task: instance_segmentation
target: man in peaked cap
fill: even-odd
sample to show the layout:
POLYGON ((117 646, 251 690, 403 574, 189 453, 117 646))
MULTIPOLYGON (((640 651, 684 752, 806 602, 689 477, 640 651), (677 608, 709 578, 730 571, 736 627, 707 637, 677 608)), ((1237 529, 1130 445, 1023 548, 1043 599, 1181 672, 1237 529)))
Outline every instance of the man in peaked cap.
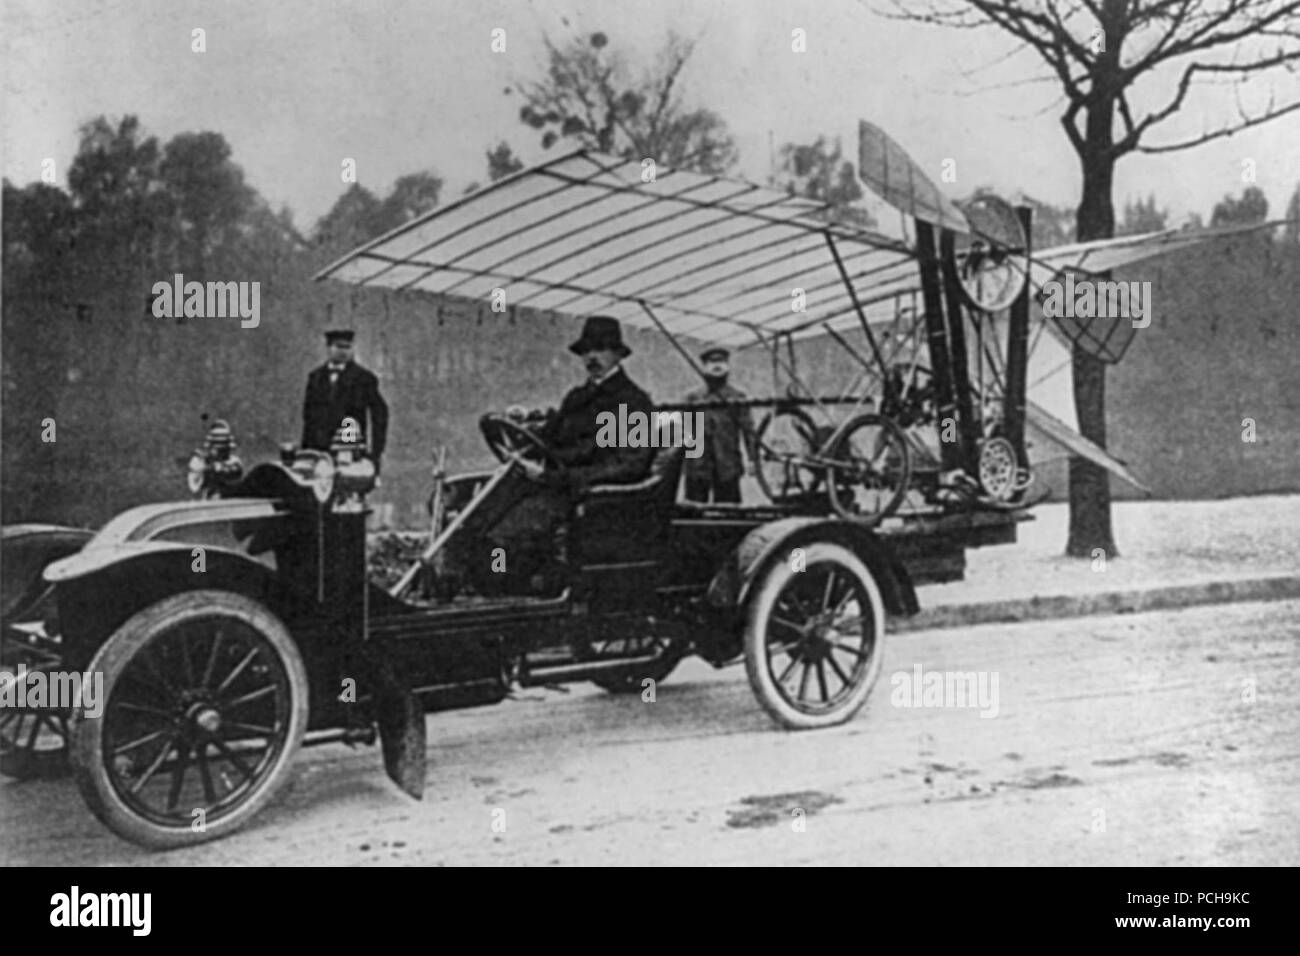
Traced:
POLYGON ((332 330, 325 333, 328 361, 309 373, 303 405, 303 428, 301 448, 328 451, 344 418, 352 418, 360 424, 377 468, 385 447, 388 421, 388 405, 380 394, 378 378, 353 360, 353 342, 356 334, 351 330, 332 330))
MULTIPOLYGON (((588 381, 566 393, 558 410, 535 432, 552 450, 561 466, 549 470, 534 462, 521 462, 520 468, 506 477, 488 502, 484 502, 466 539, 479 536, 481 543, 467 560, 477 568, 472 577, 483 586, 502 576, 486 572, 494 549, 504 549, 513 563, 510 569, 526 580, 535 576, 554 577, 560 573, 554 563, 564 558, 556 540, 579 497, 589 485, 634 482, 644 477, 656 450, 652 447, 603 446, 597 442, 600 415, 640 412, 649 415, 654 410, 650 396, 629 378, 620 363, 632 352, 622 341, 620 324, 612 317, 592 316, 585 321, 580 337, 568 347, 584 364, 588 381)), ((532 590, 550 590, 555 581, 546 580, 532 590)))
POLYGON ((743 473, 741 454, 742 439, 753 470, 757 459, 754 427, 749 409, 740 403, 748 398, 744 392, 728 384, 730 368, 728 349, 713 346, 700 355, 706 386, 686 394, 686 402, 705 405, 703 425, 703 450, 699 457, 686 459, 684 463, 685 499, 702 502, 740 503, 740 479, 743 473))

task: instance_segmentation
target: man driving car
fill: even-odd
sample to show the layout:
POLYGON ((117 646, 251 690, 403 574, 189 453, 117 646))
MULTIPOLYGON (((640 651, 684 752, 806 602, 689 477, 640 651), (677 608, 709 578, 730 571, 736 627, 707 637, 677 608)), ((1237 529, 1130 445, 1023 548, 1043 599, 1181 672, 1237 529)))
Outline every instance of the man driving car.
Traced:
MULTIPOLYGON (((557 590, 565 576, 563 530, 572 508, 585 489, 595 484, 634 482, 644 477, 655 452, 653 447, 624 447, 599 443, 600 415, 651 414, 654 406, 648 394, 628 378, 620 363, 632 352, 623 342, 618 321, 604 315, 587 318, 579 338, 568 348, 583 361, 588 380, 565 394, 558 411, 533 432, 549 452, 547 463, 521 458, 462 529, 461 559, 465 561, 477 589, 484 594, 503 589, 547 593, 557 590)), ((485 433, 492 416, 484 416, 485 433)))

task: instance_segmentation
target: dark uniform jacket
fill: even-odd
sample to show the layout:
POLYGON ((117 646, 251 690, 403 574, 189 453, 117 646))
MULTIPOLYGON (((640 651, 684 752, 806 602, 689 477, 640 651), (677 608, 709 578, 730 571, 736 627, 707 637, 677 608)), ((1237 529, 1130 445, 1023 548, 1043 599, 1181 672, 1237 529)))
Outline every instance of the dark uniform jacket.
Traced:
POLYGON ((645 476, 655 452, 653 447, 632 448, 599 446, 596 439, 601 427, 596 417, 603 412, 613 413, 617 425, 621 405, 626 406, 626 414, 640 412, 650 415, 654 409, 649 395, 635 384, 621 368, 596 386, 586 382, 566 394, 557 413, 540 429, 539 436, 551 446, 564 466, 566 481, 579 488, 594 484, 636 482, 645 476))
MULTIPOLYGON (((703 453, 697 458, 687 457, 683 463, 686 480, 706 480, 724 482, 735 480, 742 476, 741 437, 745 438, 747 450, 752 448, 754 429, 749 409, 742 406, 704 408, 703 453)), ((716 389, 700 388, 687 394, 685 402, 704 404, 727 401, 739 402, 747 399, 746 393, 729 385, 716 389)))
POLYGON ((388 418, 388 406, 380 394, 378 379, 374 374, 353 362, 347 362, 332 386, 327 363, 313 370, 308 377, 303 409, 303 429, 301 447, 308 449, 328 451, 343 418, 352 417, 358 422, 375 458, 381 456, 385 448, 388 418))

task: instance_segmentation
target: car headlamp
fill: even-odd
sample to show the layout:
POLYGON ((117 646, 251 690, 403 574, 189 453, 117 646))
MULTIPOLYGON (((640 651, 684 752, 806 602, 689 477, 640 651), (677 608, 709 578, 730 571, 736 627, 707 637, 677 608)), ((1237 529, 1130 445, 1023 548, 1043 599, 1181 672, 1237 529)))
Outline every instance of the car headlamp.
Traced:
POLYGON ((333 493, 335 478, 335 466, 330 458, 323 456, 315 462, 310 474, 309 483, 316 498, 322 504, 328 501, 333 493))
POLYGON ((205 481, 207 470, 207 463, 203 455, 196 452, 189 458, 186 480, 187 486, 191 493, 198 494, 202 491, 205 481))

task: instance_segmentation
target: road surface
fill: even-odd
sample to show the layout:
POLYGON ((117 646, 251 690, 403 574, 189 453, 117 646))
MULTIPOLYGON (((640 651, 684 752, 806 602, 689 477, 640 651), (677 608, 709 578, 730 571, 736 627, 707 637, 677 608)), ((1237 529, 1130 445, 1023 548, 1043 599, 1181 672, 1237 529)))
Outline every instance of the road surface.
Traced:
POLYGON ((422 803, 405 798, 383 775, 378 749, 330 745, 301 752, 289 787, 244 831, 218 843, 164 854, 144 852, 112 836, 90 816, 71 781, 0 782, 0 861, 11 864, 223 865, 232 864, 987 864, 1296 865, 1300 856, 1300 601, 1203 607, 1174 612, 911 633, 890 640, 880 682, 864 710, 845 727, 804 733, 780 732, 756 705, 741 668, 715 672, 692 660, 658 686, 655 702, 609 696, 585 684, 561 691, 527 690, 499 706, 430 716, 430 780, 422 803), (997 675, 996 716, 982 717, 980 706, 897 707, 918 666, 929 672, 984 672, 988 694, 997 675))

